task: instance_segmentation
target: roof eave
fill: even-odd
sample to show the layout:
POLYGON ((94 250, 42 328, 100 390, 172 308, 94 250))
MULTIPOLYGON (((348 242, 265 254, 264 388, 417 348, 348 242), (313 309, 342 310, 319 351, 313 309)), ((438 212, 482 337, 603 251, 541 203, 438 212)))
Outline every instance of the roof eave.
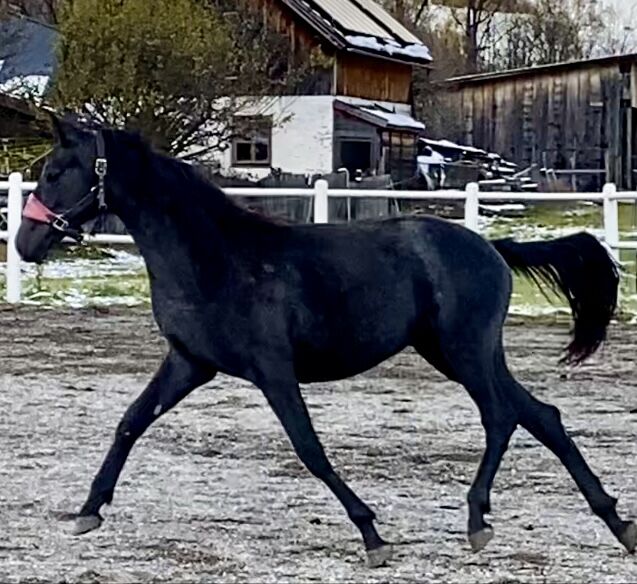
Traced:
POLYGON ((377 127, 387 130, 396 130, 421 135, 425 132, 425 129, 416 128, 411 126, 404 126, 393 124, 384 118, 377 116, 370 112, 366 112, 360 108, 337 99, 334 102, 334 109, 377 127))
POLYGON ((629 61, 633 61, 637 62, 637 53, 628 53, 626 54, 605 56, 596 58, 545 64, 523 68, 519 68, 500 71, 457 76, 438 82, 439 85, 446 86, 461 86, 467 84, 478 84, 496 80, 539 74, 558 70, 583 68, 588 66, 601 65, 607 65, 629 61))
POLYGON ((298 0, 281 0, 285 5, 307 24, 334 46, 336 49, 344 49, 348 46, 342 35, 336 33, 325 24, 321 18, 315 17, 300 5, 299 6, 298 0))
POLYGON ((362 48, 350 45, 346 48, 346 52, 359 54, 367 56, 370 56, 389 61, 403 64, 417 66, 429 69, 433 68, 433 60, 428 60, 405 57, 401 58, 401 56, 392 55, 378 51, 373 51, 372 49, 366 50, 362 48))

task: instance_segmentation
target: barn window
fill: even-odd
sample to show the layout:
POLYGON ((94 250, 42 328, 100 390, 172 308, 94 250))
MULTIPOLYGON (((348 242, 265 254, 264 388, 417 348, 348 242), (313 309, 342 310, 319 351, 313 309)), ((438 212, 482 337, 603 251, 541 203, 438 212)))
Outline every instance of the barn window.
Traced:
POLYGON ((237 130, 237 134, 232 142, 232 166, 271 166, 272 120, 270 116, 241 116, 235 119, 235 123, 237 130))
POLYGON ((417 153, 417 138, 415 134, 406 132, 396 131, 385 131, 382 135, 382 144, 384 156, 385 171, 391 174, 393 179, 397 181, 402 181, 413 177, 415 170, 415 165, 417 153))

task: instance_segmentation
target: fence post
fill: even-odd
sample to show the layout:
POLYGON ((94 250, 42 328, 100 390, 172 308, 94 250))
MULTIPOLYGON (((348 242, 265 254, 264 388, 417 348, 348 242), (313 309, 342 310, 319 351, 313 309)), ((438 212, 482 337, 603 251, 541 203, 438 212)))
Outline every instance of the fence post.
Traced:
POLYGON ((329 222, 329 197, 328 195, 329 185, 326 180, 320 179, 322 180, 317 180, 314 186, 314 224, 324 224, 329 222))
POLYGON ((19 173, 11 173, 9 177, 8 204, 8 225, 6 277, 6 299, 7 303, 19 303, 21 299, 21 287, 20 258, 15 245, 15 241, 18 229, 20 224, 22 211, 22 175, 19 173))
POLYGON ((618 202, 616 198, 617 192, 616 185, 612 183, 606 183, 603 188, 603 216, 605 239, 615 260, 619 261, 619 251, 616 246, 619 242, 618 202))
POLYGON ((478 183, 472 182, 466 185, 465 214, 465 227, 475 232, 479 231, 478 223, 479 215, 479 187, 478 183))

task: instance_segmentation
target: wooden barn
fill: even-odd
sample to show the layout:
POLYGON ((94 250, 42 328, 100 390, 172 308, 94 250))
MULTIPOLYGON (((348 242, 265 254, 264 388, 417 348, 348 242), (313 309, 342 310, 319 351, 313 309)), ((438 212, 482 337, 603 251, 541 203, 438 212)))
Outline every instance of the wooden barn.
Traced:
POLYGON ((295 59, 312 59, 319 63, 312 78, 286 95, 265 100, 250 110, 243 112, 245 135, 235 140, 228 152, 217 158, 223 170, 258 178, 269 175, 273 168, 284 172, 305 175, 326 174, 343 168, 352 178, 356 173, 368 176, 390 175, 396 182, 415 176, 417 139, 425 127, 412 117, 412 80, 414 67, 428 67, 432 61, 429 51, 421 41, 392 17, 375 0, 245 0, 250 6, 244 9, 261 10, 268 25, 290 37, 295 59))
POLYGON ((637 141, 637 53, 589 60, 453 78, 444 83, 451 115, 460 122, 452 139, 498 153, 523 166, 535 165, 550 182, 555 181, 581 191, 600 189, 604 182, 614 182, 622 189, 633 189, 637 183, 636 169, 637 141))

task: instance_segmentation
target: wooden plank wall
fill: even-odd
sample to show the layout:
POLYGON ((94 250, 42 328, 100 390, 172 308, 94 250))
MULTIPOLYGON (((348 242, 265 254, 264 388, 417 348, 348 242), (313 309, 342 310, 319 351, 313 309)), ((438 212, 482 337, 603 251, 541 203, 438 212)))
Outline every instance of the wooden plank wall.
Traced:
MULTIPOLYGON (((311 27, 300 20, 284 5, 274 0, 241 0, 250 10, 261 12, 263 20, 271 29, 287 36, 290 40, 291 48, 294 58, 306 62, 313 50, 321 49, 326 52, 331 52, 332 48, 324 43, 311 27)), ((312 79, 308 79, 306 83, 297 89, 297 93, 308 95, 329 95, 334 93, 332 66, 326 69, 317 68, 312 79)))
POLYGON ((335 54, 333 49, 326 43, 307 25, 298 19, 292 12, 279 2, 272 0, 243 0, 254 10, 262 12, 264 20, 276 31, 286 34, 291 40, 295 54, 307 56, 311 51, 320 48, 336 59, 336 87, 334 87, 334 72, 330 70, 321 76, 320 83, 314 83, 304 89, 306 94, 331 94, 375 100, 404 103, 412 103, 412 69, 410 65, 357 54, 344 52, 335 54))
POLYGON ((338 54, 337 67, 337 83, 336 87, 337 95, 384 101, 404 103, 411 103, 412 66, 349 53, 338 54))
MULTIPOLYGON (((462 131, 451 139, 496 152, 523 166, 534 165, 558 169, 606 169, 608 179, 625 188, 632 188, 633 120, 631 102, 637 107, 637 89, 630 81, 637 78, 637 67, 624 73, 616 63, 547 71, 470 83, 449 90, 448 98, 455 103, 464 122, 462 131)), ((565 175, 564 182, 581 190, 600 186, 606 177, 599 175, 579 175, 577 181, 565 175)))

